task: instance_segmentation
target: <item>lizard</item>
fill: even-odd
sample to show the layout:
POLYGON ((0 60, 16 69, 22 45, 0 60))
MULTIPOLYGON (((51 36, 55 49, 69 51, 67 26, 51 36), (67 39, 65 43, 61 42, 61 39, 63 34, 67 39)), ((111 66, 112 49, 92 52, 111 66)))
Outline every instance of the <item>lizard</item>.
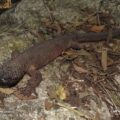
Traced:
MULTIPOLYGON (((38 94, 35 91, 36 87, 38 87, 42 80, 42 76, 40 72, 38 70, 46 65, 62 54, 63 51, 70 48, 78 48, 80 43, 90 42, 94 42, 105 41, 108 35, 108 32, 92 33, 94 32, 83 33, 77 32, 77 31, 75 32, 57 36, 54 38, 49 40, 45 40, 42 42, 37 44, 18 54, 13 53, 10 60, 8 60, 0 66, 0 87, 12 87, 16 85, 22 79, 25 74, 27 74, 31 77, 28 81, 26 85, 20 92, 26 96, 31 96, 32 93, 38 94)), ((120 36, 120 29, 115 29, 117 30, 113 30, 112 37, 116 37, 120 36)))

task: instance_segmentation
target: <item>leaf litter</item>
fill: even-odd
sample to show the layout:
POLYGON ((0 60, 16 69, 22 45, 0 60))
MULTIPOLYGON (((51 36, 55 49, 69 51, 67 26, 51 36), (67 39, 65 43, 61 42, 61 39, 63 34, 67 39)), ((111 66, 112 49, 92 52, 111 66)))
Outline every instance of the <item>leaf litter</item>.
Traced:
MULTIPOLYGON (((118 48, 120 44, 113 43, 109 43, 113 44, 111 47, 108 43, 108 47, 103 41, 102 45, 100 42, 100 44, 90 43, 90 45, 83 45, 81 49, 76 51, 75 53, 75 50, 66 51, 63 55, 63 59, 67 60, 65 61, 70 61, 70 65, 68 69, 69 74, 62 77, 61 80, 61 86, 62 84, 61 91, 59 87, 54 91, 60 91, 56 94, 63 95, 65 95, 66 93, 64 90, 64 88, 67 92, 66 98, 65 96, 64 99, 58 98, 54 100, 58 101, 65 102, 71 105, 72 106, 77 108, 78 112, 81 107, 85 109, 90 110, 91 101, 95 101, 98 106, 100 109, 103 101, 108 105, 109 110, 113 116, 113 119, 115 115, 116 117, 115 111, 119 112, 118 113, 117 116, 119 116, 120 102, 120 84, 116 81, 115 76, 115 75, 119 75, 119 71, 118 67, 120 64, 120 59, 119 55, 115 55, 120 51, 118 48), (92 92, 91 90, 92 87, 92 92)), ((95 119, 99 118, 100 114, 99 112, 96 112, 96 117, 95 119)))
MULTIPOLYGON (((45 106, 46 110, 49 110, 53 108, 57 105, 57 106, 65 108, 78 114, 86 118, 90 118, 89 117, 88 113, 84 114, 83 110, 81 113, 80 109, 83 108, 89 111, 90 109, 91 101, 93 101, 97 103, 98 108, 100 108, 103 101, 108 105, 109 110, 113 116, 119 116, 120 102, 120 84, 116 81, 115 76, 120 74, 118 67, 120 64, 120 44, 119 40, 115 40, 115 42, 112 42, 106 45, 106 43, 92 43, 82 44, 80 50, 75 50, 71 49, 67 51, 64 52, 62 56, 64 60, 64 61, 68 62, 69 60, 70 65, 68 69, 68 73, 61 77, 61 84, 55 87, 52 86, 48 88, 48 94, 50 98, 50 100, 45 100, 45 106), (63 104, 66 103, 70 105, 63 104), (50 101, 53 100, 53 103, 50 101)), ((88 30, 90 27, 89 31, 95 32, 99 32, 104 31, 105 27, 104 25, 92 25, 78 24, 74 25, 73 23, 68 23, 64 24, 57 21, 52 22, 48 19, 46 19, 40 24, 46 29, 46 33, 45 34, 49 35, 49 33, 51 33, 53 37, 54 36, 62 33, 74 31, 77 27, 78 31, 80 27, 88 30)), ((18 98, 23 100, 25 99, 29 100, 30 99, 34 99, 34 95, 32 98, 26 98, 23 96, 19 95, 19 92, 12 89, 0 89, 2 101, 5 96, 3 93, 8 95, 13 94, 18 97, 18 98)), ((97 120, 100 116, 99 112, 96 112, 95 117, 91 120, 97 120)))

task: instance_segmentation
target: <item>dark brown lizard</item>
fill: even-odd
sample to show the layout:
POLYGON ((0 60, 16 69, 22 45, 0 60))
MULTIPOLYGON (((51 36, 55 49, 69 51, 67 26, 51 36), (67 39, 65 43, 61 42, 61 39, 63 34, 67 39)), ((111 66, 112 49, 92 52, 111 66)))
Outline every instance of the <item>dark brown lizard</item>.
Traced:
MULTIPOLYGON (((107 32, 95 33, 83 33, 75 32, 65 35, 61 35, 53 39, 44 41, 32 47, 17 55, 13 55, 11 59, 12 60, 9 60, 2 65, 0 67, 0 86, 3 87, 11 87, 16 85, 22 78, 25 74, 27 74, 31 76, 31 78, 28 82, 26 86, 22 90, 23 94, 29 96, 33 93, 35 93, 35 88, 39 85, 42 80, 42 78, 41 73, 37 70, 39 69, 46 65, 60 55, 61 55, 62 52, 69 48, 74 48, 79 47, 79 43, 86 42, 92 42, 105 41, 108 35, 108 33, 107 32)), ((116 29, 115 31, 114 29, 112 36, 115 37, 120 36, 120 29, 116 29)))

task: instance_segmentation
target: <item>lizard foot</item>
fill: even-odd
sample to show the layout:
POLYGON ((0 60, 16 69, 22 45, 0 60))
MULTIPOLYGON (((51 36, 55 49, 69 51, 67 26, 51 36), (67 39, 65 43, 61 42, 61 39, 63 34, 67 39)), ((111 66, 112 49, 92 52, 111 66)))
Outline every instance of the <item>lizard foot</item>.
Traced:
POLYGON ((13 93, 15 94, 14 95, 20 99, 23 100, 29 100, 38 98, 38 96, 35 90, 35 88, 33 88, 26 86, 26 87, 18 89, 18 91, 13 93))
POLYGON ((23 100, 27 100, 34 99, 38 98, 38 96, 35 90, 35 88, 33 88, 26 86, 26 87, 18 89, 19 90, 15 92, 14 95, 20 99, 23 100))
POLYGON ((38 98, 38 94, 37 94, 35 89, 40 83, 42 79, 41 74, 40 75, 39 71, 36 71, 33 69, 34 67, 30 70, 32 71, 29 71, 29 73, 31 76, 31 78, 28 82, 26 86, 27 87, 25 87, 18 89, 18 94, 15 94, 18 98, 23 99, 27 99, 25 98, 29 99, 30 97, 30 100, 32 95, 32 99, 38 98))
POLYGON ((33 94, 36 96, 38 96, 36 92, 35 88, 34 88, 30 86, 27 86, 23 88, 20 88, 20 93, 24 95, 25 96, 31 96, 33 94))

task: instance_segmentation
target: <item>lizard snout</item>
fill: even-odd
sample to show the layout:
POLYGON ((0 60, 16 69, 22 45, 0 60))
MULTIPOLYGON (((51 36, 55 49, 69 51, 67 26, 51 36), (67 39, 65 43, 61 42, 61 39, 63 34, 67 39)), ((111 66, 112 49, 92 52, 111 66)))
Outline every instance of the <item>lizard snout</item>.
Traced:
POLYGON ((1 79, 0 80, 0 87, 5 88, 6 88, 12 87, 16 84, 14 83, 9 80, 7 80, 3 78, 1 79))

